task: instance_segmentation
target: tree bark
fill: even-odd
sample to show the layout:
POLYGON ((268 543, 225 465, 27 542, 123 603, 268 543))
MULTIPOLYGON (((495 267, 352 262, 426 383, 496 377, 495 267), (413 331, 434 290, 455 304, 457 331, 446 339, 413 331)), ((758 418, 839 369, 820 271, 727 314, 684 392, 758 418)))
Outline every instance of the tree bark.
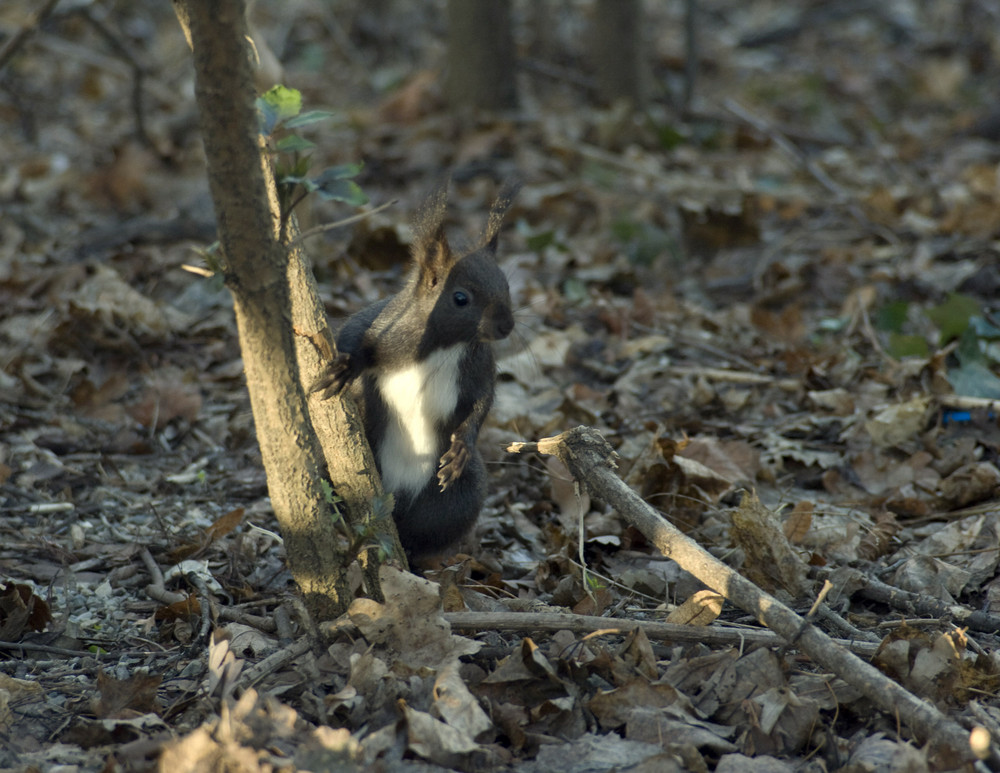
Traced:
POLYGON ((446 89, 449 102, 453 107, 500 110, 516 108, 518 103, 514 49, 511 27, 509 0, 449 0, 447 8, 448 16, 448 65, 446 89))
POLYGON ((641 22, 641 0, 596 0, 593 17, 592 50, 599 97, 606 105, 622 99, 629 99, 635 108, 641 108, 646 102, 646 76, 644 71, 643 40, 641 22))
MULTIPOLYGON (((350 428, 339 441, 354 463, 333 452, 325 457, 308 409, 299 368, 300 358, 315 375, 319 369, 319 357, 303 339, 332 341, 309 271, 296 251, 289 251, 278 239, 279 216, 273 177, 258 136, 252 72, 243 0, 174 1, 194 54, 196 92, 210 184, 226 268, 226 284, 232 293, 250 399, 272 504, 282 532, 288 564, 314 621, 341 615, 350 601, 345 571, 354 556, 348 554, 351 530, 339 529, 333 508, 326 502, 322 482, 331 469, 334 489, 345 501, 347 523, 369 519, 372 493, 377 487, 362 470, 375 470, 363 461, 367 445, 356 421, 352 423, 336 399, 314 412, 325 421, 350 428), (312 333, 295 336, 293 319, 312 333), (294 294, 289 291, 290 276, 295 285, 294 294), (359 477, 367 481, 366 487, 356 484, 359 477)), ((368 591, 378 594, 377 585, 368 591)))

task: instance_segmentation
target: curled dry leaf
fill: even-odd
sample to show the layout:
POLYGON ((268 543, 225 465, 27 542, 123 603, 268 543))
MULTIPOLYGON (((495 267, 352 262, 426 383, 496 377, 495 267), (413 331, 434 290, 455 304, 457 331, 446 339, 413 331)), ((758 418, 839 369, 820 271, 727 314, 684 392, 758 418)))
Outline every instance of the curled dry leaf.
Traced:
POLYGON ((404 704, 403 711, 406 724, 407 748, 414 753, 426 760, 449 767, 453 767, 460 763, 462 757, 470 755, 479 749, 479 745, 463 730, 436 719, 427 713, 416 710, 404 704))
POLYGON ((434 710, 441 719, 449 725, 460 730, 469 737, 474 739, 492 728, 492 723, 476 699, 469 691, 459 672, 460 661, 455 659, 440 669, 434 684, 434 710))
POLYGON ((42 631, 53 618, 47 603, 33 592, 30 586, 17 583, 8 583, 0 586, 0 641, 19 641, 26 630, 42 631))
POLYGON ((720 615, 724 600, 723 596, 714 591, 704 589, 695 593, 681 605, 671 612, 665 620, 669 623, 697 626, 708 626, 720 615))

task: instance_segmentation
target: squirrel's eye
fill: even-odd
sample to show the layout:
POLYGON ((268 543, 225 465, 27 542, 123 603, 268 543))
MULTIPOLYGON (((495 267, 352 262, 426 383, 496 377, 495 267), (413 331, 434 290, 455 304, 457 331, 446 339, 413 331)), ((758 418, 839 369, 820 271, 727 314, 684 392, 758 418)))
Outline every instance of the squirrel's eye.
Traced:
POLYGON ((459 290, 454 292, 453 296, 453 300, 456 306, 463 307, 469 303, 469 296, 463 291, 459 290))

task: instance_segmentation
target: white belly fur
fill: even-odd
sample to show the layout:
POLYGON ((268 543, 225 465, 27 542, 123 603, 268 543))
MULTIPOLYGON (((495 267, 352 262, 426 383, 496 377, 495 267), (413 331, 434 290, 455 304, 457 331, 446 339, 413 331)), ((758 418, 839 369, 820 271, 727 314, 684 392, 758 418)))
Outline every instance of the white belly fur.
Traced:
POLYGON ((379 452, 379 459, 384 487, 389 491, 414 495, 422 489, 437 469, 440 454, 436 434, 437 425, 454 413, 458 399, 458 366, 465 349, 464 343, 435 352, 424 361, 379 375, 378 388, 388 410, 386 431, 379 452))

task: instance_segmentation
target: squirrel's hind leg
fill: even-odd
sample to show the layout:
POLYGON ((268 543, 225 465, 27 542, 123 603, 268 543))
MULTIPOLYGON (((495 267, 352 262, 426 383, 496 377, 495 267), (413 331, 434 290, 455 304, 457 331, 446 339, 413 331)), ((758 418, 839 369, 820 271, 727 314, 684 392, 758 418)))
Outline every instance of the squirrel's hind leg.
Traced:
POLYGON ((452 482, 445 491, 441 491, 438 479, 434 477, 410 503, 400 503, 394 516, 402 545, 411 559, 441 553, 459 541, 473 526, 481 510, 486 492, 486 471, 481 455, 473 447, 461 476, 452 482))

